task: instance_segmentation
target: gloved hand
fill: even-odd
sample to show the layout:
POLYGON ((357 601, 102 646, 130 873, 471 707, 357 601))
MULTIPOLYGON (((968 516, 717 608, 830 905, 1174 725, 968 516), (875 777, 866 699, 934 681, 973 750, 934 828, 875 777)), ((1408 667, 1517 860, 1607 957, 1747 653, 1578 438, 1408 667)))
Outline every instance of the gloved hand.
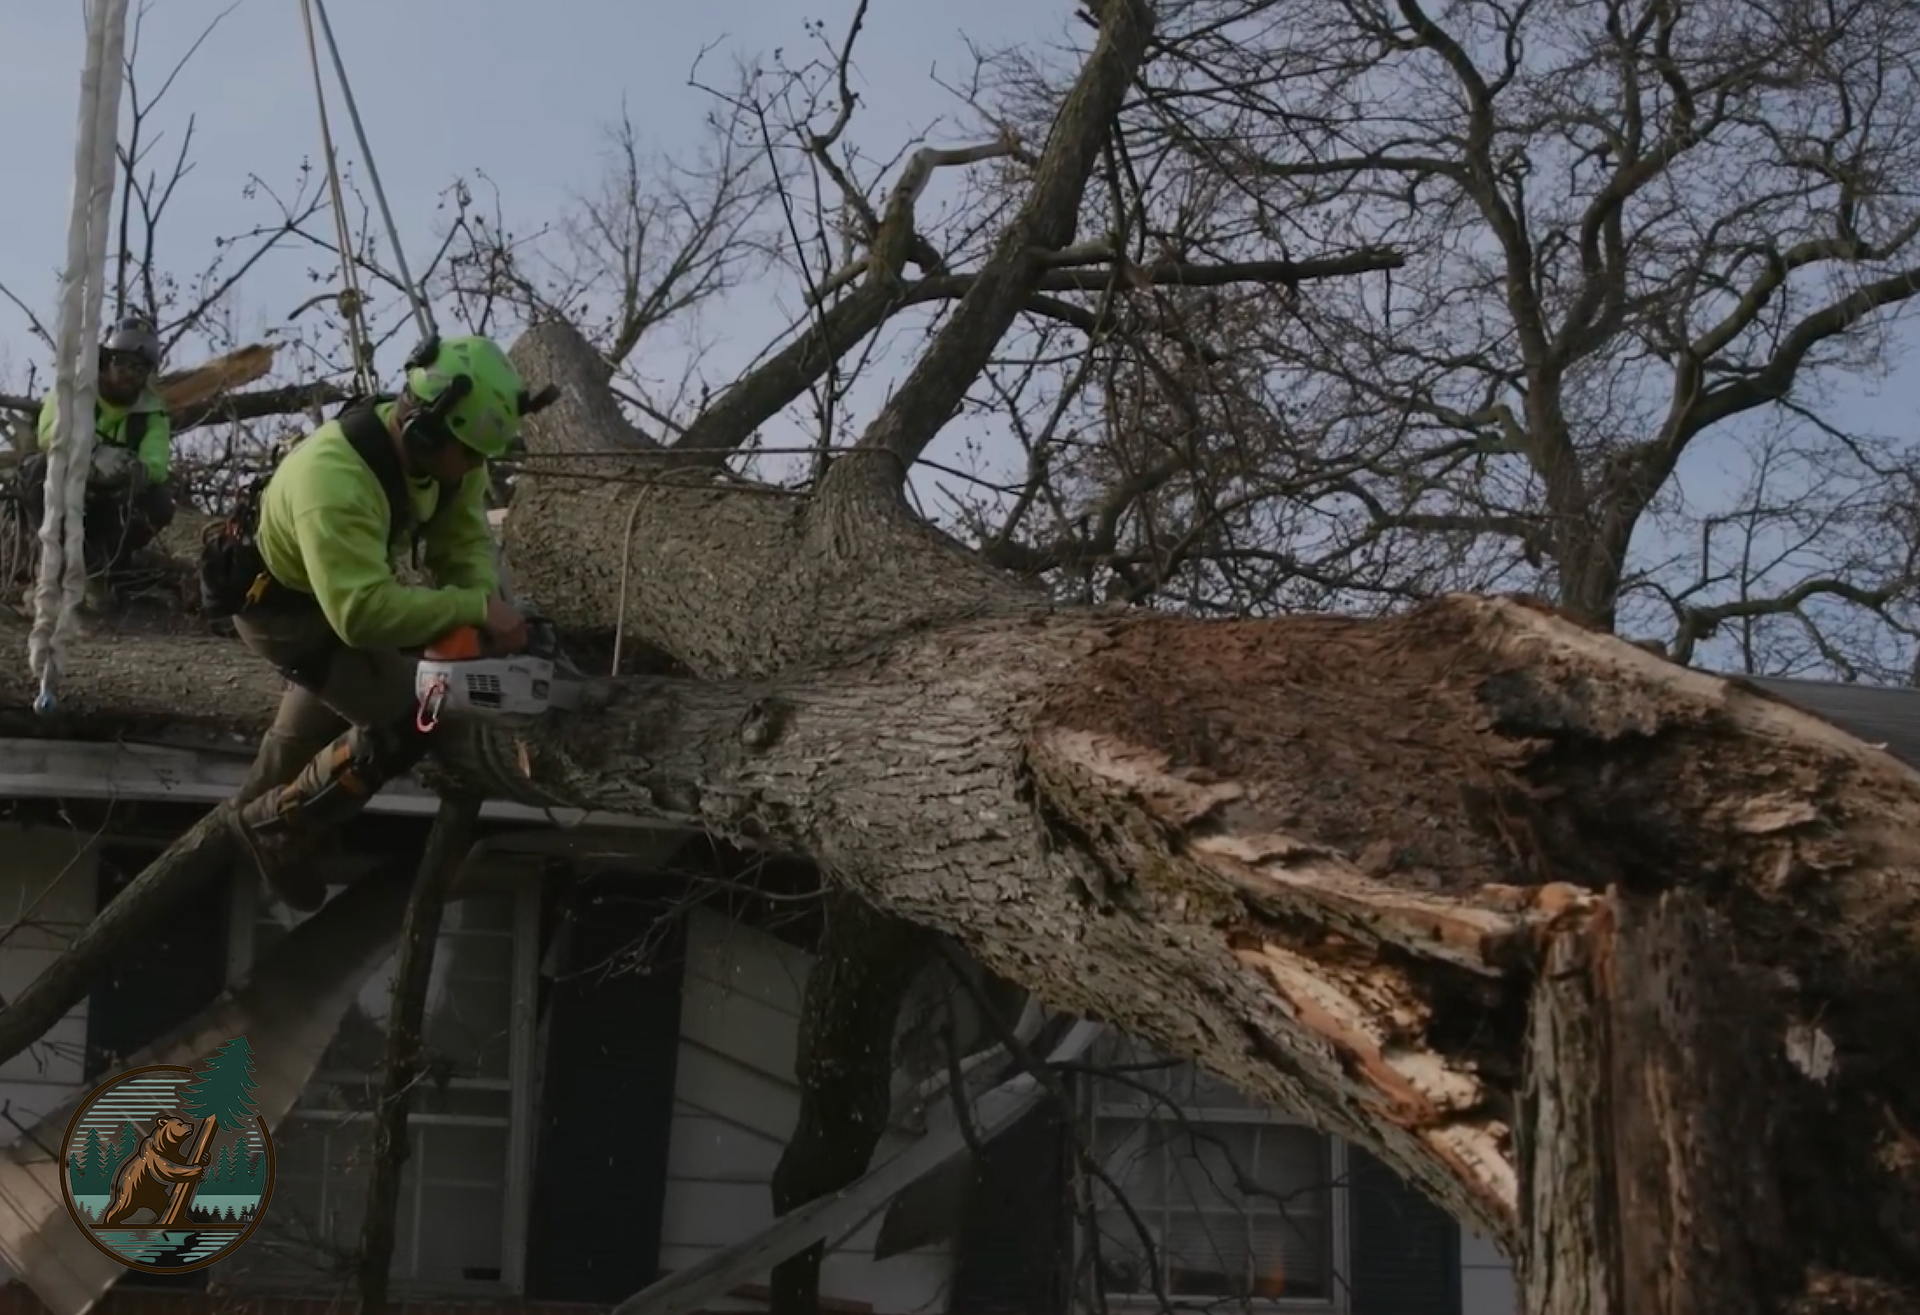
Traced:
POLYGON ((488 598, 486 619, 482 628, 498 650, 504 653, 517 653, 525 650, 529 637, 527 622, 518 611, 497 594, 488 598))
POLYGON ((145 472, 135 454, 124 449, 97 443, 92 452, 90 481, 109 486, 129 485, 145 472))

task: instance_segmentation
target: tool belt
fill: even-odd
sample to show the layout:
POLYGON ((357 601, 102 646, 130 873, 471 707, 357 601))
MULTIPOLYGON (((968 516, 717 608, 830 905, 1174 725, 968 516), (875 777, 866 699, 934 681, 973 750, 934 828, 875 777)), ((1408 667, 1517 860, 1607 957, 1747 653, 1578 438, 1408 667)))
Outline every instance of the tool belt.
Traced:
MULTIPOLYGON (((236 531, 230 522, 211 527, 204 539, 199 571, 202 608, 211 622, 244 615, 251 617, 283 616, 320 609, 313 595, 286 586, 270 575, 251 535, 236 531)), ((276 672, 284 679, 318 694, 324 690, 334 656, 343 645, 328 628, 326 640, 294 661, 274 664, 276 672)))
POLYGON ((319 607, 313 596, 280 583, 269 572, 252 533, 234 518, 211 526, 203 536, 199 568, 199 581, 202 610, 210 620, 223 620, 247 613, 305 610, 319 607))

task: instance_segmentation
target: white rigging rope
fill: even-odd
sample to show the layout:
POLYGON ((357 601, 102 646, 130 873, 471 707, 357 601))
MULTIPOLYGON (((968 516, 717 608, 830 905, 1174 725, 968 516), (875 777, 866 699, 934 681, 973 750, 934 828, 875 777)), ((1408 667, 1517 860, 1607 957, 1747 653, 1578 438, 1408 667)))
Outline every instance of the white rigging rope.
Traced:
POLYGON ((350 348, 354 363, 356 390, 362 394, 372 394, 376 383, 365 321, 365 299, 358 281, 355 249, 346 213, 336 148, 333 141, 321 73, 311 3, 302 0, 302 12, 326 168, 330 207, 333 212, 344 286, 338 302, 347 325, 350 348))
MULTIPOLYGON (((402 244, 378 172, 346 70, 330 24, 324 0, 301 0, 311 43, 311 11, 317 15, 371 187, 390 241, 400 283, 407 294, 418 329, 423 339, 433 335, 435 328, 430 310, 407 265, 402 244)), ((342 251, 343 260, 352 261, 351 253, 342 251)), ((329 169, 335 166, 329 147, 329 169)), ((324 96, 319 97, 324 122, 324 96)), ((320 96, 316 69, 316 95, 320 96)))
POLYGON ((40 684, 35 711, 52 712, 67 643, 72 637, 73 617, 85 593, 84 516, 85 493, 94 442, 98 355, 108 233, 117 162, 117 134, 125 52, 127 0, 89 0, 86 9, 87 52, 82 74, 65 275, 56 328, 55 425, 48 448, 43 520, 40 528, 41 560, 34 598, 35 616, 29 639, 29 665, 40 684))

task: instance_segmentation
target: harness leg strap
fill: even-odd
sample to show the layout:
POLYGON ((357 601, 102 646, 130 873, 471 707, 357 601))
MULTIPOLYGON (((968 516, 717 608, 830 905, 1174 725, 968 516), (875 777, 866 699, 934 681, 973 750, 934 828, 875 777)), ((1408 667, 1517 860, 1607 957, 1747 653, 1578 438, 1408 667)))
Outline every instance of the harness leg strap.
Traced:
POLYGON ((325 863, 337 844, 339 831, 359 814, 383 785, 411 770, 427 753, 431 737, 416 730, 411 716, 402 723, 373 727, 353 726, 316 754, 287 785, 271 788, 241 807, 234 825, 269 887, 291 907, 304 911, 318 908, 325 898, 325 863))
POLYGON ((293 781, 252 801, 243 812, 246 821, 261 829, 271 826, 305 831, 334 829, 354 818, 386 783, 412 769, 427 753, 429 737, 417 731, 410 718, 403 726, 351 727, 307 763, 293 781))

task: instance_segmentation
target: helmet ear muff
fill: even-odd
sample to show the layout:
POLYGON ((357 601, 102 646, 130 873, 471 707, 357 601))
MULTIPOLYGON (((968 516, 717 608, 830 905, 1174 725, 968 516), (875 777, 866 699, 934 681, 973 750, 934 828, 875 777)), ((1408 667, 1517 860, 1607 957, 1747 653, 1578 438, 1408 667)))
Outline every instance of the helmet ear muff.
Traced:
POLYGON ((426 414, 423 409, 417 408, 401 422, 401 440, 410 457, 417 462, 423 462, 431 458, 451 440, 452 434, 443 423, 426 414))
MULTIPOLYGON (((463 373, 453 376, 446 387, 430 400, 423 400, 409 388, 410 405, 401 427, 402 443, 417 457, 430 457, 457 439, 449 421, 454 408, 473 391, 472 377, 463 373)), ((430 368, 439 354, 440 340, 437 335, 430 335, 412 351, 405 364, 406 372, 430 368)))

